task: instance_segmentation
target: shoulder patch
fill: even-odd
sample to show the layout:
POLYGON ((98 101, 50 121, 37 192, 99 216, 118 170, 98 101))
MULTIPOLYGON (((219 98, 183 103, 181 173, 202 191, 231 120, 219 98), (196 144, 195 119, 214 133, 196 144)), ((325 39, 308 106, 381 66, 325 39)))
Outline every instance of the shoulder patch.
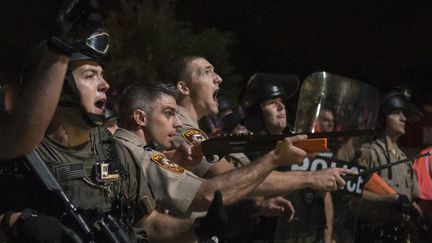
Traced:
POLYGON ((208 139, 208 136, 202 131, 198 129, 194 128, 191 128, 187 129, 182 133, 183 137, 189 144, 193 144, 195 142, 200 142, 205 140, 208 139))
POLYGON ((162 168, 174 173, 181 174, 185 172, 185 169, 182 167, 172 162, 168 159, 162 154, 158 153, 156 153, 151 156, 151 161, 155 163, 162 168))

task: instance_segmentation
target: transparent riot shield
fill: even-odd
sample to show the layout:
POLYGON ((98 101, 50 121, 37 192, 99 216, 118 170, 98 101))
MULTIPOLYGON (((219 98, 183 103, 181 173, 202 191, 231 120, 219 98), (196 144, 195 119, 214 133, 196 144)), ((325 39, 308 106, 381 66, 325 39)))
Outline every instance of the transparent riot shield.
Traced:
MULTIPOLYGON (((300 90, 294 132, 299 133, 307 132, 308 133, 373 129, 375 125, 379 107, 379 94, 376 88, 368 84, 349 78, 325 72, 318 72, 310 75, 304 80, 300 90)), ((352 193, 347 193, 347 188, 356 188, 356 181, 349 182, 344 190, 330 193, 323 193, 307 189, 292 193, 288 197, 292 202, 296 210, 296 216, 294 222, 288 222, 288 217, 279 217, 275 238, 275 242, 324 242, 326 237, 337 242, 354 242, 356 226, 360 203, 360 196, 352 193)), ((322 156, 336 160, 350 161, 355 151, 362 144, 371 140, 373 136, 365 136, 361 137, 345 137, 328 139, 329 152, 309 155, 302 164, 292 166, 290 170, 303 171, 310 171, 324 169, 331 165, 323 162, 322 156)))

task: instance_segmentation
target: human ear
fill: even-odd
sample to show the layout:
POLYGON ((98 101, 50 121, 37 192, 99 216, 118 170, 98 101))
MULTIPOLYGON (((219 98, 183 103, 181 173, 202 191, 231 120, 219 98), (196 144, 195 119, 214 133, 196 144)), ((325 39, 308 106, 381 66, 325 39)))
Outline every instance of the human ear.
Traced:
POLYGON ((145 112, 142 110, 138 109, 133 112, 133 118, 135 122, 138 126, 146 126, 147 124, 147 116, 145 112))
POLYGON ((190 93, 189 89, 185 81, 181 81, 177 82, 177 83, 176 87, 179 92, 184 95, 189 95, 190 93))

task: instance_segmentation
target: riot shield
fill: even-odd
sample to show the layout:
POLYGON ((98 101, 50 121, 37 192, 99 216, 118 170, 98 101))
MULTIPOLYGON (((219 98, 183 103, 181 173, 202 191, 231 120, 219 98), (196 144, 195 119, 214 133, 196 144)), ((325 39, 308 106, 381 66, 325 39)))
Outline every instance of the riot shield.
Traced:
MULTIPOLYGON (((361 130, 374 128, 378 114, 379 104, 379 94, 376 88, 368 84, 349 78, 325 72, 319 72, 309 75, 304 81, 300 90, 294 132, 302 133, 361 130)), ((279 218, 274 242, 324 242, 325 238, 342 242, 353 242, 355 232, 360 200, 358 195, 346 193, 347 188, 358 188, 357 182, 348 182, 343 191, 337 191, 328 194, 307 189, 292 193, 288 197, 292 202, 296 210, 296 220, 290 223, 286 217, 279 218)), ((339 138, 328 140, 329 151, 318 155, 311 155, 306 158, 302 165, 293 165, 290 170, 301 171, 306 171, 323 169, 327 167, 321 157, 325 157, 348 161, 353 157, 356 149, 365 142, 372 140, 372 136, 364 137, 339 138)))

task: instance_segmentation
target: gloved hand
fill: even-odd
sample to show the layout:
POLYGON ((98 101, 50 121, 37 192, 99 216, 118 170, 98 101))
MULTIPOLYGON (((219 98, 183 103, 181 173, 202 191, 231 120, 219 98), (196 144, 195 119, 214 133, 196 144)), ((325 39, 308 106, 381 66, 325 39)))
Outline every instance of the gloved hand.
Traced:
POLYGON ((70 56, 74 51, 83 52, 90 55, 100 53, 97 53, 86 45, 86 39, 99 28, 103 27, 102 19, 98 12, 97 13, 99 6, 97 0, 65 0, 57 15, 56 22, 52 35, 48 42, 48 47, 53 51, 70 56))
POLYGON ((200 241, 203 241, 209 239, 214 236, 216 236, 220 239, 224 237, 227 220, 227 215, 225 211, 223 206, 222 195, 220 191, 216 191, 214 194, 214 198, 208 209, 206 216, 199 218, 195 219, 195 226, 196 224, 195 231, 196 235, 200 241))
POLYGON ((409 214, 412 212, 412 205, 409 199, 406 195, 400 194, 398 194, 395 201, 396 205, 396 210, 398 213, 409 214))
POLYGON ((47 243, 75 242, 81 242, 81 241, 75 232, 74 232, 60 223, 55 217, 35 214, 35 212, 29 209, 25 209, 14 225, 13 228, 14 233, 19 241, 24 242, 47 243))

